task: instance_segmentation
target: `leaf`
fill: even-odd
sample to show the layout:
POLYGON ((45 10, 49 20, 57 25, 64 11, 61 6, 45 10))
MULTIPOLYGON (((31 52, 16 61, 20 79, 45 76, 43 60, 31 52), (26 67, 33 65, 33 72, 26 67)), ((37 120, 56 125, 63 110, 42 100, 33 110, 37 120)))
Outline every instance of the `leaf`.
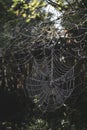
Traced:
POLYGON ((27 16, 26 13, 24 13, 21 15, 25 18, 27 16))

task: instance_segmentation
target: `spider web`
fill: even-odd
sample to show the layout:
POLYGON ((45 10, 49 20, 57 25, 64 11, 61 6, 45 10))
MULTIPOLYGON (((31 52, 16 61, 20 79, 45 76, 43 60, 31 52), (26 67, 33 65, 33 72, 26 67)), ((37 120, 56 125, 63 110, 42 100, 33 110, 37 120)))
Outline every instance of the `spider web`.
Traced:
POLYGON ((65 59, 61 59, 65 57, 62 56, 62 57, 59 55, 64 53, 62 48, 62 52, 60 53, 60 49, 56 49, 55 46, 49 47, 44 46, 44 47, 40 49, 42 50, 39 54, 39 56, 35 54, 32 59, 33 60, 32 71, 31 69, 32 73, 31 76, 29 75, 26 80, 26 87, 29 95, 39 107, 45 111, 53 111, 58 108, 62 106, 66 100, 71 94, 73 91, 75 87, 74 83, 75 83, 74 69, 74 65, 66 64, 63 60, 65 59))

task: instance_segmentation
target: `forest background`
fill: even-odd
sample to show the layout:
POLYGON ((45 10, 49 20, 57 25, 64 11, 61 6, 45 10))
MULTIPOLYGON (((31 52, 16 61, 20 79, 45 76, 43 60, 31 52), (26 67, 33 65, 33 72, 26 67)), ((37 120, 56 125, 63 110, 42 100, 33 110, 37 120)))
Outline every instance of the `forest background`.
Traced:
MULTIPOLYGON (((87 86, 86 88, 87 82, 87 0, 57 0, 53 1, 49 0, 46 1, 44 0, 0 0, 0 129, 4 129, 9 130, 9 129, 20 130, 59 130, 87 130, 87 86), (32 101, 27 95, 27 91, 25 88, 25 80, 30 68, 26 67, 31 63, 26 64, 27 60, 26 55, 28 52, 26 45, 31 46, 31 44, 36 43, 36 37, 39 38, 39 42, 48 42, 51 40, 55 41, 60 41, 60 47, 66 42, 72 49, 73 44, 76 44, 76 47, 78 47, 78 54, 81 60, 76 69, 76 71, 82 71, 78 82, 84 82, 83 80, 85 79, 85 83, 78 87, 74 91, 74 96, 71 96, 69 100, 66 101, 65 105, 53 112, 47 112, 43 114, 41 110, 37 109, 35 104, 32 101), (26 35, 29 36, 27 44, 23 44, 25 54, 20 53, 19 43, 26 40, 26 35), (50 9, 54 8, 54 12, 59 14, 57 15, 55 20, 54 14, 50 11, 46 12, 49 5, 50 9), (17 69, 19 64, 24 65, 21 72, 17 69), (65 39, 66 34, 69 38, 65 39), (14 58, 15 55, 16 61, 14 58), (10 80, 13 79, 13 82, 10 80), (48 38, 43 38, 46 37, 48 38)), ((75 60, 72 56, 71 62, 75 60)))

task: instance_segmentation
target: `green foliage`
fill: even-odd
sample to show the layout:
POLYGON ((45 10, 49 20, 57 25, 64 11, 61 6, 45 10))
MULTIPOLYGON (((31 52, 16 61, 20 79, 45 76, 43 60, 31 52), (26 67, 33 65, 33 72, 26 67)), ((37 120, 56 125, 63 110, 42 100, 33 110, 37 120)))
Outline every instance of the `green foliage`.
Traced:
POLYGON ((42 16, 41 11, 42 8, 46 6, 46 2, 42 0, 32 0, 28 2, 29 1, 23 0, 13 0, 13 3, 10 9, 11 12, 12 10, 14 14, 15 13, 17 16, 21 16, 26 19, 26 22, 28 22, 32 19, 39 18, 42 16))

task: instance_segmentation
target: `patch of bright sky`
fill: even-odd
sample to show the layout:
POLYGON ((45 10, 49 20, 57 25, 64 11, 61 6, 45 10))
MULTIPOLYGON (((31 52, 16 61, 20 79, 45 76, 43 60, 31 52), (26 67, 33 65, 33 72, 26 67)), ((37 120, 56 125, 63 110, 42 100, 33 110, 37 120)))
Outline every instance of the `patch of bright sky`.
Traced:
POLYGON ((61 13, 55 9, 55 8, 50 5, 48 5, 46 9, 46 12, 48 12, 52 14, 52 16, 50 20, 53 21, 54 21, 55 24, 54 24, 56 28, 60 29, 60 31, 63 27, 61 25, 61 18, 60 18, 62 14, 63 13, 61 13))

